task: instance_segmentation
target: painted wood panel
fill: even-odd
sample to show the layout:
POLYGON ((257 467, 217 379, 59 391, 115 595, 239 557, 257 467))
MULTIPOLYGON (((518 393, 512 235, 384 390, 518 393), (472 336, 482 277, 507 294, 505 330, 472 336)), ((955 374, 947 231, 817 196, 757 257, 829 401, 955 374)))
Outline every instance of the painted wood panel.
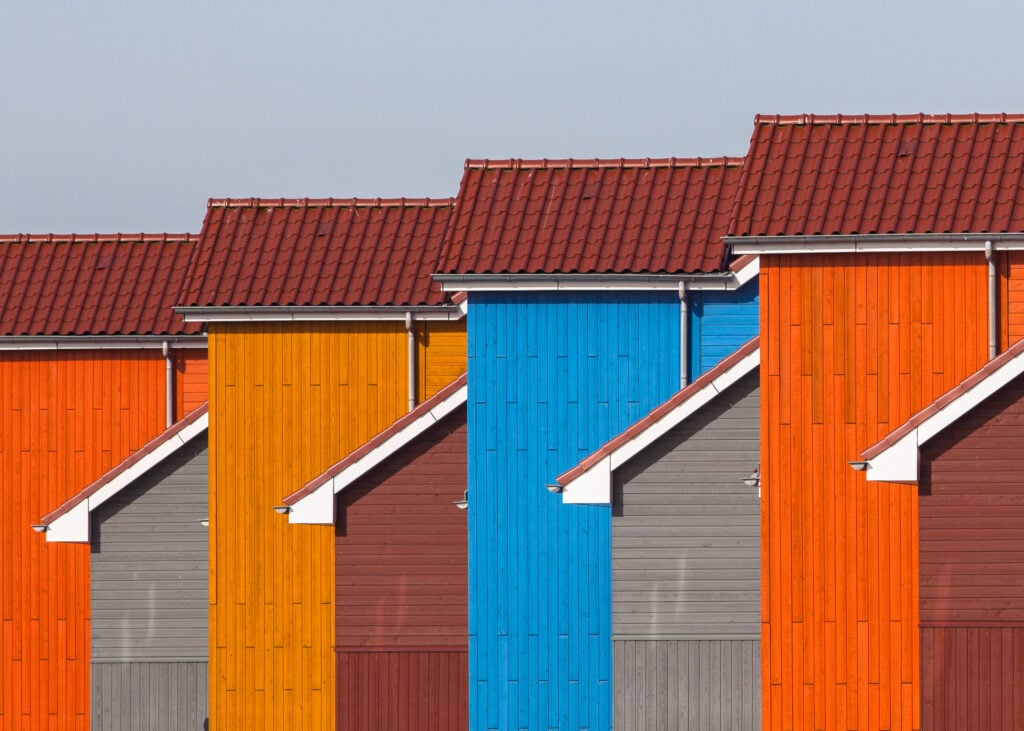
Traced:
POLYGON ((469 471, 470 729, 611 729, 612 722, 610 507, 567 504, 544 486, 665 399, 679 387, 679 303, 676 293, 539 293, 473 294, 469 302, 469 471))
POLYGON ((207 440, 204 434, 180 448, 177 452, 95 510, 91 517, 91 647, 93 660, 206 661, 208 656, 208 529, 199 523, 208 516, 208 489, 207 440))
POLYGON ((760 728, 760 643, 757 639, 737 640, 618 640, 614 641, 615 725, 616 731, 678 731, 684 729, 707 731, 744 731, 760 728))
POLYGON ((763 721, 768 728, 920 729, 919 699, 917 487, 866 481, 846 463, 975 370, 986 360, 986 268, 981 254, 770 256, 761 257, 762 527, 762 659, 763 721))
POLYGON ((334 594, 334 527, 290 524, 272 509, 280 500, 393 422, 407 407, 407 342, 403 323, 368 323, 259 324, 210 326, 211 427, 210 434, 211 485, 210 626, 211 728, 296 729, 329 727, 335 721, 334 594))
POLYGON ((1024 376, 1014 380, 922 448, 919 489, 920 618, 922 623, 922 725, 923 729, 1018 728, 1024 725, 1024 472, 1024 456, 1019 452, 1024 430, 1024 376))
POLYGON ((445 322, 426 321, 418 324, 417 345, 417 358, 419 373, 417 388, 417 401, 421 402, 429 398, 466 371, 466 325, 464 321, 445 322))
POLYGON ((758 333, 759 323, 758 282, 756 278, 736 291, 691 290, 689 294, 688 329, 688 372, 690 382, 737 350, 758 333))
POLYGON ((407 652, 395 650, 367 652, 363 651, 339 652, 337 656, 337 674, 340 698, 353 699, 349 704, 339 704, 337 729, 350 729, 362 731, 459 731, 466 728, 468 692, 465 680, 468 674, 467 651, 419 650, 407 652))
POLYGON ((209 397, 208 392, 209 373, 207 353, 205 349, 186 349, 174 351, 175 379, 175 420, 179 419, 207 401, 209 397))
POLYGON ((0 353, 0 472, 3 476, 0 507, 0 728, 87 728, 89 718, 89 549, 87 545, 50 544, 28 527, 164 429, 164 360, 158 351, 10 352, 0 353))
POLYGON ((91 716, 91 728, 106 731, 201 731, 207 727, 207 662, 92 662, 92 695, 94 699, 91 716))

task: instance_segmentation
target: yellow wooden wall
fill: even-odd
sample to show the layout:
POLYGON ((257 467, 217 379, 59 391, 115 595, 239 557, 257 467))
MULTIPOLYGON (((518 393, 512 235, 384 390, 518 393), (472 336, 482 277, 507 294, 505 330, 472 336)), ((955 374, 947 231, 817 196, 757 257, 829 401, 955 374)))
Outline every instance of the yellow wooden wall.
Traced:
MULTIPOLYGON (((209 339, 211 416, 210 441, 210 717, 212 729, 320 729, 334 727, 334 527, 293 525, 272 510, 283 498, 393 422, 407 410, 407 342, 404 323, 346 323, 211 325, 209 339)), ((464 323, 449 325, 420 326, 420 381, 423 399, 465 371, 464 323)))
POLYGON ((765 729, 919 729, 917 486, 871 482, 846 464, 983 364, 987 358, 986 267, 982 254, 783 256, 761 257, 762 440, 762 682, 765 729))

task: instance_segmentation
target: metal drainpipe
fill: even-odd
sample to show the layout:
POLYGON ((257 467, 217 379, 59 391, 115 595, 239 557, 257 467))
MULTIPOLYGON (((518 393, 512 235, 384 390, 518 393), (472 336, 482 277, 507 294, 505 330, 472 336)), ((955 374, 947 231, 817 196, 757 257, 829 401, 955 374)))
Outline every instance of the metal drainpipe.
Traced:
POLYGON ((166 426, 169 427, 174 424, 174 374, 173 361, 168 341, 162 342, 162 353, 165 359, 166 374, 165 378, 166 382, 165 388, 166 394, 166 426))
POLYGON ((997 331, 998 313, 997 271, 992 240, 986 240, 985 245, 985 257, 988 264, 988 326, 989 348, 989 360, 995 358, 998 353, 998 335, 997 331))
POLYGON ((408 351, 407 365, 408 371, 408 409, 410 412, 416 407, 416 340, 414 326, 414 319, 411 312, 407 312, 405 320, 407 333, 408 351))
POLYGON ((680 281, 679 286, 680 314, 680 390, 688 384, 688 353, 687 349, 688 325, 687 289, 685 281, 680 281))

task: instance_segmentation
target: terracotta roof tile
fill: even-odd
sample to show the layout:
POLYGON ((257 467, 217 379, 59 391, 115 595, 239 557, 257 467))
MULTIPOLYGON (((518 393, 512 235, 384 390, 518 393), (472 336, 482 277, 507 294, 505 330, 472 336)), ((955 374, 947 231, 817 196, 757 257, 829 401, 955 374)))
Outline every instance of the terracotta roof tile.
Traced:
POLYGON ((1024 115, 970 115, 758 116, 744 166, 730 232, 734 236, 894 234, 919 233, 1024 232, 1024 115))
POLYGON ((179 304, 186 306, 290 306, 437 305, 445 303, 443 292, 429 277, 437 268, 452 204, 452 199, 252 199, 211 199, 191 271, 179 304))
POLYGON ((441 272, 469 274, 502 273, 688 273, 721 271, 726 261, 721 235, 725 233, 742 162, 739 158, 649 160, 468 160, 448 233, 441 272))
POLYGON ((186 234, 176 235, 115 234, 111 235, 24 235, 0 236, 0 336, 93 336, 197 334, 201 325, 185 322, 173 312, 195 247, 195 238, 186 234))

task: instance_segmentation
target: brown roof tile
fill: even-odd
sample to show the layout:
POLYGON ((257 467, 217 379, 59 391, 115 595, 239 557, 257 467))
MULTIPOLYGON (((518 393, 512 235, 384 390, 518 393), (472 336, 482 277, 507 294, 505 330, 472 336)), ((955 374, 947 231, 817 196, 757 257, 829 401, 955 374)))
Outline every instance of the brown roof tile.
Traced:
POLYGON ((186 306, 290 306, 437 305, 445 303, 444 295, 429 277, 437 268, 452 204, 452 199, 252 199, 211 199, 191 271, 179 304, 186 306))
POLYGON ((725 233, 742 162, 739 158, 635 160, 468 160, 448 233, 441 272, 465 274, 508 273, 522 274, 605 273, 688 273, 721 271, 725 263, 725 250, 720 237, 725 233))
POLYGON ((0 236, 0 336, 97 336, 194 334, 200 332, 200 325, 185 323, 173 310, 195 247, 195 238, 186 234, 176 235, 115 234, 111 235, 24 235, 0 236))
POLYGON ((758 116, 742 174, 730 234, 736 236, 894 234, 921 233, 1024 232, 1024 115, 970 115, 758 116))

